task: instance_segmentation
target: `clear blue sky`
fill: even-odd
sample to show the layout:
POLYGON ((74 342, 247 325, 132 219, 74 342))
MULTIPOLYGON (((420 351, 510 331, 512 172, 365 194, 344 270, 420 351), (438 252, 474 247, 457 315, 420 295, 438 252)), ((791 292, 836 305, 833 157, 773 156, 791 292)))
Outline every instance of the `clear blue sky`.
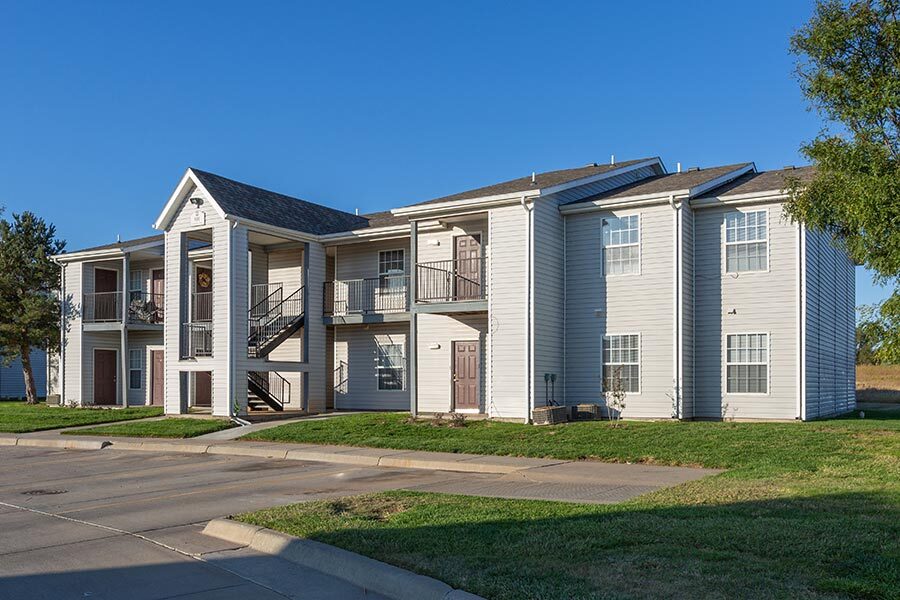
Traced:
MULTIPOLYGON (((346 210, 374 211, 539 171, 601 161, 659 155, 669 168, 754 161, 760 170, 802 163, 797 147, 817 134, 821 124, 807 108, 793 80, 788 36, 810 16, 812 1, 581 3, 459 1, 447 2, 238 3, 234 2, 6 2, 0 3, 0 202, 10 211, 31 210, 53 221, 72 249, 152 233, 150 226, 187 165, 346 210)), ((887 296, 861 268, 857 278, 859 304, 887 296)))

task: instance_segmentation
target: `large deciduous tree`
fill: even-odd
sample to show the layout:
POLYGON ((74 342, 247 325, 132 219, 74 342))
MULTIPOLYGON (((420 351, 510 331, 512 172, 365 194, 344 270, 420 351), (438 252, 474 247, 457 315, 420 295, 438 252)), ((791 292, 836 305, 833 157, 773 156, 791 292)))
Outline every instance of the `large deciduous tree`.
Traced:
POLYGON ((59 267, 50 258, 64 250, 65 243, 57 238, 55 227, 29 212, 13 215, 12 221, 0 220, 0 353, 5 364, 20 356, 22 363, 27 402, 32 404, 37 402, 37 394, 30 357, 31 348, 41 348, 51 352, 57 350, 59 345, 60 301, 58 294, 59 280, 59 267))
POLYGON ((818 0, 811 20, 793 35, 790 51, 797 57, 796 73, 805 96, 827 123, 817 138, 803 145, 801 150, 817 167, 814 179, 801 185, 799 181, 790 182, 790 200, 787 205, 788 215, 813 229, 830 233, 855 261, 874 271, 879 282, 895 286, 893 294, 876 312, 883 326, 884 338, 876 351, 882 361, 892 362, 900 358, 900 239, 900 22, 900 0, 818 0))

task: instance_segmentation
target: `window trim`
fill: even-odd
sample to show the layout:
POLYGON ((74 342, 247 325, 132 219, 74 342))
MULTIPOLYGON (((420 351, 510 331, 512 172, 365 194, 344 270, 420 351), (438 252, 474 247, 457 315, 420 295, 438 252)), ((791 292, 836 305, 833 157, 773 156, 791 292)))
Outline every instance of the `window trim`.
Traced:
MULTIPOLYGON (((633 392, 629 391, 625 392, 629 396, 637 396, 642 394, 643 385, 642 384, 643 377, 642 358, 642 335, 640 332, 629 331, 625 332, 605 332, 601 337, 601 346, 600 351, 601 365, 600 382, 601 394, 605 394, 606 392, 603 374, 603 368, 608 364, 604 362, 603 353, 603 342, 605 337, 632 336, 637 336, 637 340, 638 360, 637 364, 638 368, 638 390, 633 392)), ((630 365, 635 363, 608 363, 611 364, 623 365, 627 364, 630 365)))
POLYGON ((138 269, 134 270, 129 270, 129 281, 128 285, 129 287, 128 292, 139 292, 143 293, 145 284, 146 283, 143 269, 138 269), (140 288, 134 288, 132 279, 136 274, 140 274, 140 288))
POLYGON ((769 207, 740 210, 736 209, 723 212, 721 235, 722 235, 722 253, 721 266, 723 275, 734 277, 739 277, 756 274, 769 273, 771 268, 771 223, 769 207), (727 215, 734 212, 744 214, 763 212, 766 214, 766 236, 765 240, 759 240, 735 242, 727 242, 727 215), (745 244, 759 242, 766 242, 766 269, 729 272, 727 269, 727 249, 729 245, 745 244))
POLYGON ((772 342, 771 332, 767 331, 736 331, 723 333, 722 344, 722 359, 723 363, 722 376, 722 386, 723 396, 733 396, 766 397, 771 395, 772 352, 771 354, 772 342), (766 335, 766 352, 767 360, 765 364, 766 368, 766 392, 728 392, 728 368, 729 364, 738 365, 759 365, 763 363, 728 363, 728 337, 738 335, 766 335))
POLYGON ((381 341, 378 336, 374 336, 375 350, 375 367, 376 393, 395 393, 407 391, 407 368, 406 364, 407 356, 406 340, 405 337, 400 341, 381 341), (380 374, 381 370, 391 368, 380 366, 379 361, 380 356, 379 349, 383 346, 400 346, 401 350, 401 357, 403 364, 401 368, 401 388, 397 389, 384 389, 380 388, 381 382, 380 374))
POLYGON ((642 274, 642 244, 643 240, 642 227, 643 221, 642 212, 621 214, 609 213, 609 215, 602 217, 600 231, 601 259, 600 264, 601 276, 605 278, 610 277, 615 278, 633 276, 642 274), (608 219, 613 218, 620 219, 633 217, 637 217, 637 222, 638 242, 635 244, 619 244, 608 246, 604 243, 603 236, 603 229, 608 219), (637 270, 633 272, 617 274, 608 273, 606 267, 606 251, 608 247, 614 247, 618 248, 636 246, 638 250, 637 265, 637 270))
POLYGON ((376 257, 376 264, 377 276, 379 280, 384 277, 390 277, 407 276, 406 257, 406 249, 402 247, 397 248, 389 248, 378 250, 376 257), (403 268, 401 274, 389 274, 382 271, 382 263, 381 258, 382 254, 391 252, 402 252, 402 258, 403 268))
POLYGON ((128 356, 129 360, 128 365, 128 390, 142 390, 144 387, 143 379, 144 365, 144 358, 142 349, 138 349, 130 348, 128 351, 128 356), (133 386, 132 373, 135 371, 139 373, 139 385, 136 387, 133 386), (136 368, 132 366, 132 359, 134 355, 138 356, 140 366, 136 368))

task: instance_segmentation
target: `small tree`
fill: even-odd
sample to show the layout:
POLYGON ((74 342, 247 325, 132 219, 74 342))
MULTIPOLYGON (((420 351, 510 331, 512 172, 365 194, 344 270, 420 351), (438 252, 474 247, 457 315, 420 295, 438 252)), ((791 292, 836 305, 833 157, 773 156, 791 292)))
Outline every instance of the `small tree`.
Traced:
POLYGON ((13 215, 12 221, 0 220, 0 352, 5 365, 20 356, 22 363, 27 402, 31 404, 37 403, 37 394, 30 357, 31 348, 37 347, 52 352, 59 348, 60 300, 58 296, 59 268, 50 257, 63 251, 66 243, 56 238, 55 227, 28 211, 13 215))
POLYGON ((618 427, 621 417, 626 405, 626 390, 621 375, 621 367, 617 367, 612 370, 611 376, 606 383, 604 394, 606 398, 608 416, 613 423, 613 427, 618 427))

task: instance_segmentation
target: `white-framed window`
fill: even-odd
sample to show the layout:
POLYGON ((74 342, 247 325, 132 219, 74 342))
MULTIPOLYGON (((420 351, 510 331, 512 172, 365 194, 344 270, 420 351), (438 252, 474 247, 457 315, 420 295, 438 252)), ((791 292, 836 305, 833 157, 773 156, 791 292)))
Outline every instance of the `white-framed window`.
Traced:
POLYGON ((405 270, 405 253, 403 249, 391 250, 379 251, 378 257, 379 279, 382 287, 402 287, 404 282, 405 270))
POLYGON ((640 272, 640 251, 639 214, 622 217, 612 217, 604 218, 602 224, 602 235, 604 275, 636 274, 640 272))
POLYGON ((603 390, 612 390, 617 377, 621 383, 625 392, 640 393, 640 340, 638 334, 625 334, 623 335, 606 335, 603 339, 603 390))
POLYGON ((129 272, 129 297, 132 299, 140 299, 143 291, 144 283, 144 274, 142 270, 133 270, 129 272))
POLYGON ((768 333, 746 333, 744 334, 727 334, 726 349, 726 385, 727 393, 742 394, 768 394, 768 370, 769 358, 768 333))
POLYGON ((768 241, 767 210, 762 210, 747 212, 737 212, 727 213, 725 217, 725 263, 726 273, 735 273, 761 271, 768 271, 768 241))
POLYGON ((131 349, 129 352, 129 389, 142 389, 143 356, 143 352, 139 349, 131 349))
POLYGON ((377 387, 378 391, 402 391, 405 387, 405 349, 403 343, 389 343, 376 340, 376 365, 377 387))

